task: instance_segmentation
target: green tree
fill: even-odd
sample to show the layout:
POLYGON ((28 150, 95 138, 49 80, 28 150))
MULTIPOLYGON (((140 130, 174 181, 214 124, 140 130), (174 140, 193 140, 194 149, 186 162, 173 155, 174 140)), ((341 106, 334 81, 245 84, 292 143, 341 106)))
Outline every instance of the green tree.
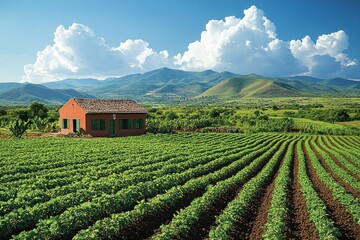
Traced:
POLYGON ((47 107, 42 103, 37 102, 33 102, 29 105, 28 109, 29 113, 29 117, 32 118, 36 117, 36 116, 41 118, 42 119, 48 117, 48 111, 49 111, 47 107))
POLYGON ((47 119, 43 119, 37 116, 35 116, 32 120, 33 124, 36 128, 37 129, 40 131, 44 131, 47 126, 48 122, 48 120, 47 119))

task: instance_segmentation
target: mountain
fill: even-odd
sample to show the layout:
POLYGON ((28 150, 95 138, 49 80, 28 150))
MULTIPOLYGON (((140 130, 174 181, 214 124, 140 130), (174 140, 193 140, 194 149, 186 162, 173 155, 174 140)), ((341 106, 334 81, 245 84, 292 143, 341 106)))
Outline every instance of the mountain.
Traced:
POLYGON ((316 77, 304 76, 296 76, 292 77, 288 77, 288 79, 294 80, 305 81, 303 82, 318 83, 320 82, 324 79, 314 78, 316 77))
POLYGON ((162 68, 142 74, 135 74, 126 76, 119 78, 113 78, 104 80, 102 84, 96 88, 91 87, 83 88, 83 91, 101 98, 131 98, 139 100, 144 96, 147 98, 160 98, 168 96, 180 98, 185 97, 192 97, 202 93, 207 89, 228 78, 237 75, 229 72, 220 73, 209 70, 201 72, 191 72, 166 68, 162 68))
POLYGON ((335 78, 327 80, 322 80, 320 83, 323 85, 334 86, 338 87, 342 87, 352 89, 360 89, 360 83, 359 81, 355 81, 342 78, 335 78))
POLYGON ((19 83, 11 82, 7 82, 5 83, 0 83, 0 94, 12 89, 14 89, 21 86, 23 84, 19 83))
POLYGON ((199 97, 205 97, 214 96, 231 99, 235 98, 250 97, 290 97, 301 96, 300 92, 295 88, 288 85, 284 83, 277 82, 255 75, 247 75, 243 76, 235 77, 225 80, 214 86, 198 96, 199 97))
POLYGON ((294 77, 290 77, 285 79, 296 80, 303 82, 314 83, 321 85, 323 85, 329 87, 337 87, 353 89, 360 89, 360 81, 355 81, 347 79, 341 78, 326 79, 322 79, 306 76, 296 76, 294 77))
POLYGON ((0 94, 0 102, 6 104, 28 105, 30 103, 34 101, 42 102, 48 104, 62 104, 67 101, 72 97, 89 98, 94 98, 94 96, 87 94, 79 92, 73 89, 51 89, 41 85, 33 84, 22 84, 17 88, 15 88, 0 94))
POLYGON ((101 84, 103 81, 91 78, 86 78, 88 79, 67 79, 58 81, 43 83, 40 85, 53 89, 81 89, 85 87, 94 87, 101 84))
MULTIPOLYGON (((0 83, 0 105, 4 103, 11 104, 27 103, 33 101, 40 101, 53 104, 65 102, 70 97, 122 98, 129 98, 144 103, 177 103, 190 100, 198 101, 202 97, 207 97, 212 102, 224 99, 235 99, 243 97, 286 97, 305 96, 309 97, 316 96, 360 97, 360 82, 341 78, 330 79, 328 80, 304 76, 286 77, 279 78, 262 76, 254 74, 248 75, 240 75, 229 72, 218 72, 210 70, 199 72, 186 71, 167 68, 162 68, 141 74, 134 74, 121 77, 114 77, 103 80, 99 80, 90 78, 86 79, 67 79, 59 81, 45 83, 38 85, 15 83, 0 83)), ((208 100, 203 99, 205 103, 208 100)))

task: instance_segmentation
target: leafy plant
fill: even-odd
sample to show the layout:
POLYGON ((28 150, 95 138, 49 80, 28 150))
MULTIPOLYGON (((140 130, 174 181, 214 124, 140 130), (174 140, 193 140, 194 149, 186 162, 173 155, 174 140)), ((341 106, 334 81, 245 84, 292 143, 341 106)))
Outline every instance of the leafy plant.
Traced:
POLYGON ((11 122, 9 125, 9 129, 11 132, 11 136, 19 139, 24 135, 27 130, 29 126, 29 121, 24 121, 20 119, 16 119, 16 120, 11 122))

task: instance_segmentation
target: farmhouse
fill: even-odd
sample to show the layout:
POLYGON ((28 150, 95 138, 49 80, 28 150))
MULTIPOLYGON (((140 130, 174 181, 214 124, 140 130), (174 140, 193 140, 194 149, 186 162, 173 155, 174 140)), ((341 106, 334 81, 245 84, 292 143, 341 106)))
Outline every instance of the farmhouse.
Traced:
POLYGON ((147 110, 132 100, 115 99, 115 100, 71 98, 59 111, 60 117, 61 134, 76 133, 89 134, 95 137, 140 135, 146 133, 146 122, 147 110))

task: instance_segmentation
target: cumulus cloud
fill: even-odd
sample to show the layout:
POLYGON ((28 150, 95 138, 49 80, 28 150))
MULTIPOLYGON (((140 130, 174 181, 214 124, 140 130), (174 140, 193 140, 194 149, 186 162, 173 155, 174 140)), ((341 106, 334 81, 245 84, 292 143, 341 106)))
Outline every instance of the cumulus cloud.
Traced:
POLYGON ((180 53, 175 56, 175 64, 180 68, 186 70, 202 70, 206 69, 225 70, 243 74, 250 73, 255 73, 270 76, 282 76, 302 74, 312 75, 322 77, 327 77, 335 76, 339 74, 346 75, 351 67, 352 72, 360 73, 358 65, 356 61, 349 58, 344 52, 349 47, 348 38, 345 32, 341 30, 330 34, 319 36, 315 44, 308 35, 301 40, 283 41, 277 37, 275 24, 266 17, 263 11, 252 5, 249 9, 244 10, 244 18, 227 17, 223 20, 212 20, 207 23, 205 29, 201 34, 200 39, 188 45, 188 50, 181 54, 180 53))
POLYGON ((292 54, 288 43, 277 38, 276 29, 275 24, 265 16, 263 11, 254 6, 244 10, 244 18, 227 17, 223 20, 212 20, 207 23, 205 31, 202 32, 200 40, 189 44, 188 49, 185 53, 177 55, 175 64, 181 68, 187 70, 201 70, 209 68, 217 70, 226 70, 241 73, 254 73, 266 75, 278 75, 299 74, 306 70, 302 64, 292 54))
POLYGON ((141 72, 169 65, 168 54, 165 50, 158 53, 149 47, 148 43, 140 39, 136 40, 128 40, 119 44, 116 48, 108 46, 103 38, 96 36, 92 29, 81 24, 74 23, 67 29, 61 25, 56 29, 54 36, 54 44, 46 46, 44 50, 38 52, 36 61, 32 64, 28 64, 24 66, 24 75, 22 80, 35 83, 58 80, 70 77, 74 77, 78 78, 85 77, 94 77, 101 78, 111 76, 122 75, 134 72, 141 72))
POLYGON ((253 73, 270 76, 308 75, 325 78, 341 76, 358 78, 360 74, 359 64, 355 59, 351 59, 345 52, 349 46, 349 38, 345 32, 341 30, 328 34, 324 34, 318 37, 315 42, 307 35, 302 39, 286 41, 280 39, 277 34, 275 24, 265 16, 264 12, 255 6, 251 7, 243 11, 244 15, 241 19, 234 16, 226 17, 222 20, 210 20, 201 34, 200 39, 189 44, 187 51, 170 57, 167 50, 156 52, 150 47, 149 43, 141 39, 129 39, 115 47, 108 46, 103 38, 97 36, 89 27, 75 23, 67 28, 61 25, 54 32, 54 43, 38 53, 35 63, 24 66, 24 72, 23 81, 36 82, 52 81, 72 77, 89 77, 102 78, 146 71, 162 67, 171 67, 186 70, 198 71, 210 69, 221 71, 229 71, 241 74, 253 73))
POLYGON ((354 68, 358 68, 357 60, 350 59, 344 52, 349 46, 347 34, 341 30, 336 32, 319 36, 315 44, 308 35, 301 40, 290 40, 290 48, 293 55, 301 61, 303 65, 307 67, 308 70, 306 74, 318 77, 332 77, 342 75, 350 75, 354 68))

